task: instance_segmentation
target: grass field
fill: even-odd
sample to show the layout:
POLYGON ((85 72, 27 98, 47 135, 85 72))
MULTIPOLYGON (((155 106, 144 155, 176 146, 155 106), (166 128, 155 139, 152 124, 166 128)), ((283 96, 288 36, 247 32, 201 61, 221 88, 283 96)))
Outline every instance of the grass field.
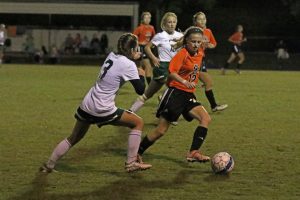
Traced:
MULTIPOLYGON (((58 142, 69 134, 75 121, 73 115, 82 98, 93 84, 98 74, 98 67, 72 67, 37 65, 1 65, 0 70, 0 96, 1 113, 0 128, 0 200, 8 200, 103 200, 149 200, 213 199, 232 200, 236 199, 263 200, 300 199, 300 72, 258 71, 244 71, 240 76, 231 71, 225 76, 219 75, 219 71, 211 70, 215 85, 215 95, 219 103, 229 103, 229 108, 223 112, 211 113, 212 121, 209 128, 208 136, 202 150, 211 156, 220 151, 226 151, 233 155, 236 166, 229 176, 214 175, 211 171, 210 164, 186 163, 185 157, 190 145, 197 122, 188 123, 181 119, 178 126, 170 128, 169 132, 144 154, 144 160, 154 165, 151 170, 130 174, 123 170, 126 153, 128 129, 110 126, 99 128, 93 126, 85 138, 62 159, 57 166, 59 172, 46 175, 37 173, 39 166, 45 162, 58 142)), ((156 97, 149 101, 138 114, 144 118, 145 124, 144 134, 153 129, 156 123, 154 113, 157 103, 156 97)), ((117 101, 119 106, 127 109, 136 97, 130 84, 126 84, 120 91, 117 101)), ((202 90, 198 89, 198 100, 208 108, 208 103, 202 90)))

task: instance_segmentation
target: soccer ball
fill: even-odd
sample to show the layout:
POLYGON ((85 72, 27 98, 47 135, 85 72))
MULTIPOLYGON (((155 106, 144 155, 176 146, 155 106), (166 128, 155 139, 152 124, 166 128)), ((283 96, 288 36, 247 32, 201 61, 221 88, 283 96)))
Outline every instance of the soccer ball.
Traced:
POLYGON ((211 166, 214 173, 219 174, 226 174, 232 171, 234 167, 234 160, 232 156, 229 153, 225 152, 220 152, 216 154, 215 154, 211 160, 211 166))

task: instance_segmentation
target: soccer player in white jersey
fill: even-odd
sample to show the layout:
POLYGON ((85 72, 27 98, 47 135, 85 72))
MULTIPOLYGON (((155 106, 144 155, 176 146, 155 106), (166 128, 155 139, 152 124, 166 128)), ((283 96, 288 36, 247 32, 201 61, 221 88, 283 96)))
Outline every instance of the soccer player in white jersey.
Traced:
POLYGON ((40 167, 40 171, 49 173, 53 171, 57 161, 65 155, 71 147, 72 147, 84 137, 92 123, 100 127, 108 124, 118 126, 123 126, 131 128, 128 139, 127 159, 125 163, 125 170, 129 172, 148 169, 152 167, 150 164, 142 163, 137 162, 137 153, 141 138, 144 122, 139 116, 129 111, 116 107, 115 103, 116 93, 126 81, 130 81, 134 88, 137 94, 143 94, 145 87, 144 75, 145 73, 142 69, 138 69, 134 61, 142 55, 139 51, 137 37, 133 34, 129 33, 125 33, 118 39, 118 52, 116 53, 111 52, 105 60, 100 72, 98 79, 95 84, 86 95, 75 113, 76 123, 70 136, 60 142, 53 151, 48 161, 40 167))
POLYGON ((0 24, 0 64, 2 64, 3 60, 3 59, 4 53, 3 55, 5 44, 5 26, 4 24, 0 24))
POLYGON ((183 34, 175 30, 177 25, 177 18, 176 14, 171 12, 166 12, 161 21, 161 28, 163 31, 155 35, 151 41, 145 46, 145 51, 152 62, 154 66, 153 71, 153 77, 148 87, 143 95, 139 96, 129 110, 136 112, 144 105, 145 101, 151 98, 155 93, 159 91, 166 82, 167 78, 169 74, 169 64, 171 60, 175 55, 179 49, 175 50, 172 46, 176 43, 177 40, 183 37, 183 34), (152 51, 153 47, 157 47, 158 57, 152 51))

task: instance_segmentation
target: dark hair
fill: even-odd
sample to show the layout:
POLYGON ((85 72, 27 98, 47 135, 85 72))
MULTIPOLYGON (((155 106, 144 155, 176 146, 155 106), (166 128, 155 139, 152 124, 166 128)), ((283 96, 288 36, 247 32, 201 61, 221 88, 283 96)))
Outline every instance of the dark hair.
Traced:
POLYGON ((200 33, 202 36, 203 32, 201 29, 201 28, 194 26, 192 26, 187 29, 186 30, 184 34, 183 46, 184 44, 185 46, 187 38, 192 34, 196 33, 200 33))
POLYGON ((138 44, 138 40, 137 36, 131 33, 126 33, 122 35, 121 36, 118 41, 118 44, 117 49, 118 49, 117 53, 121 55, 123 55, 127 57, 130 57, 131 53, 131 50, 137 46, 138 44))

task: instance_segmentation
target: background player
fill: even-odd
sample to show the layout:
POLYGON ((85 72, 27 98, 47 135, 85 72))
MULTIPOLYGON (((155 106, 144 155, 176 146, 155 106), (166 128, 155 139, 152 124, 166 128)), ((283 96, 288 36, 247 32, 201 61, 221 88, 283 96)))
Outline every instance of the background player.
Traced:
POLYGON ((171 12, 166 12, 162 18, 161 22, 161 26, 162 32, 156 34, 150 42, 145 46, 145 51, 153 64, 154 65, 153 70, 153 77, 150 83, 145 92, 142 96, 139 96, 130 109, 131 111, 136 112, 143 106, 145 102, 152 97, 155 93, 159 91, 166 82, 169 73, 168 70, 170 61, 177 52, 171 45, 176 42, 173 40, 177 40, 183 36, 183 34, 175 30, 177 25, 177 18, 176 14, 171 12), (155 48, 152 48, 157 46, 158 58, 152 50, 155 48))
POLYGON ((205 53, 204 54, 205 49, 212 49, 216 47, 217 43, 213 34, 211 30, 205 26, 207 22, 206 15, 202 12, 197 12, 193 17, 193 22, 195 26, 197 26, 203 30, 203 34, 206 41, 202 46, 201 49, 203 51, 204 57, 202 61, 202 64, 200 74, 200 79, 205 89, 205 94, 210 104, 211 109, 213 112, 220 111, 221 111, 227 108, 228 106, 227 104, 223 104, 219 105, 216 102, 213 91, 213 83, 212 78, 208 72, 206 64, 205 53))
POLYGON ((236 70, 235 70, 237 73, 238 74, 242 73, 240 71, 242 65, 245 60, 245 56, 242 49, 242 44, 247 41, 247 37, 246 39, 243 35, 243 26, 241 25, 237 25, 235 33, 229 37, 228 41, 233 44, 232 51, 230 56, 224 66, 221 70, 221 74, 225 75, 226 71, 226 70, 233 61, 238 57, 239 59, 237 63, 236 70))
POLYGON ((135 29, 133 33, 138 37, 138 39, 142 54, 142 56, 141 60, 137 61, 138 67, 142 66, 145 71, 147 83, 149 84, 151 80, 152 74, 152 69, 151 64, 149 59, 144 51, 145 46, 148 44, 155 34, 155 30, 153 26, 151 24, 150 26, 151 18, 151 13, 149 12, 143 12, 141 15, 141 24, 135 29))

